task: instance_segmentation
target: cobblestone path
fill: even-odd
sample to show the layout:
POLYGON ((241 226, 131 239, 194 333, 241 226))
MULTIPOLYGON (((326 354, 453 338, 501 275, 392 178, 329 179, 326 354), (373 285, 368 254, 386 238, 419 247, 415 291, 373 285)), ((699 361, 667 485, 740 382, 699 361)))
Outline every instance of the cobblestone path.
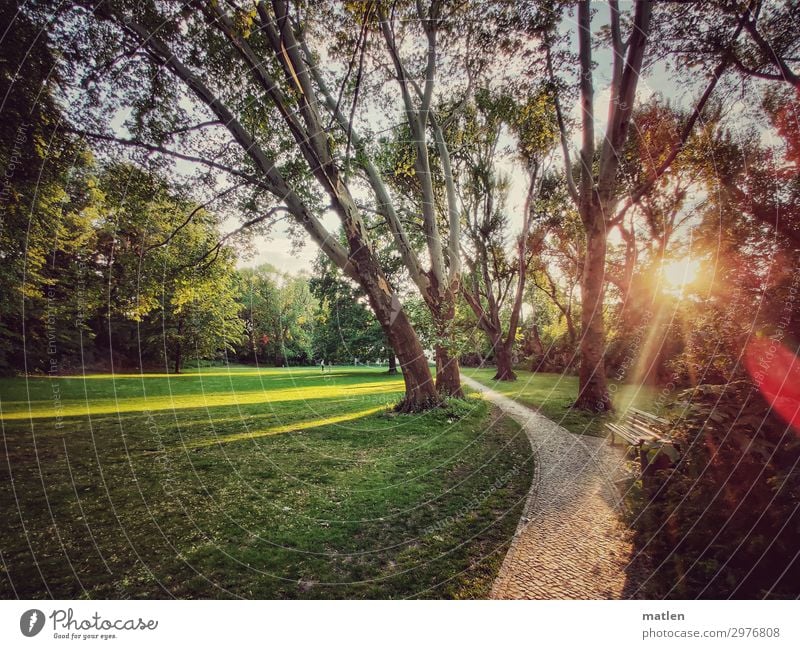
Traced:
POLYGON ((625 599, 627 591, 636 591, 627 574, 632 548, 626 528, 620 523, 617 513, 619 497, 612 483, 623 462, 622 451, 609 445, 605 439, 572 434, 540 414, 466 377, 461 378, 466 384, 482 393, 524 427, 536 456, 536 469, 531 489, 511 546, 493 586, 492 597, 497 599, 625 599))

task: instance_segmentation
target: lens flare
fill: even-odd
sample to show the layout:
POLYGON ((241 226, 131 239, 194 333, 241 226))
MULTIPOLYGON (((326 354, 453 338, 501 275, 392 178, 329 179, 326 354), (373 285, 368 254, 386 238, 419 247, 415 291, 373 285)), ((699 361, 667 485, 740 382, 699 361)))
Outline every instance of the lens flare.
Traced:
POLYGON ((771 339, 758 339, 750 342, 745 353, 745 367, 763 395, 773 408, 796 432, 800 432, 800 360, 795 354, 780 343, 771 339))

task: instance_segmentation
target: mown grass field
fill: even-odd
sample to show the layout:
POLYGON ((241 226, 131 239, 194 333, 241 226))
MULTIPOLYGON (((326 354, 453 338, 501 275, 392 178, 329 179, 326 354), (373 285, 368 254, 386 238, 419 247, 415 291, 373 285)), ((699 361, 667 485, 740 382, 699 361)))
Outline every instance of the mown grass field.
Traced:
POLYGON ((181 375, 146 374, 0 379, 3 445, 0 466, 0 502, 4 517, 0 532, 0 595, 4 597, 110 598, 163 597, 329 598, 486 597, 519 518, 533 470, 530 446, 518 426, 478 399, 451 402, 448 407, 417 416, 393 414, 386 408, 402 395, 402 378, 363 368, 337 368, 323 376, 318 369, 263 369, 237 367, 194 370, 181 375))
MULTIPOLYGON (((598 415, 583 411, 571 409, 570 405, 576 400, 578 392, 578 377, 551 373, 534 373, 522 370, 515 370, 517 381, 511 382, 504 382, 492 380, 496 369, 468 369, 463 370, 465 374, 500 393, 535 409, 573 433, 606 437, 604 424, 617 415, 598 415)), ((652 410, 658 395, 658 389, 647 386, 640 386, 612 383, 612 400, 618 413, 630 406, 645 410, 652 410)))

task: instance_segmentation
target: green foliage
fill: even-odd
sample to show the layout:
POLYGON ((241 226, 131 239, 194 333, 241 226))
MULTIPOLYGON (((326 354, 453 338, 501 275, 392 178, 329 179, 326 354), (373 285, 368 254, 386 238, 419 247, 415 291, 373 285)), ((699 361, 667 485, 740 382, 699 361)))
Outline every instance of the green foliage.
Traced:
POLYGON ((479 118, 480 126, 472 126, 476 136, 480 130, 490 133, 499 130, 504 124, 516 138, 518 152, 523 160, 530 161, 539 159, 550 151, 556 141, 558 134, 554 105, 554 97, 551 91, 545 87, 533 88, 525 97, 517 98, 508 91, 494 92, 484 88, 475 92, 475 104, 479 118))
POLYGON ((652 572, 644 594, 652 598, 734 598, 795 597, 800 568, 792 559, 796 554, 800 523, 796 502, 800 501, 800 444, 796 432, 776 417, 754 387, 744 380, 722 385, 703 385, 680 394, 671 434, 680 444, 682 455, 674 468, 658 471, 640 491, 631 491, 632 519, 637 531, 637 543, 647 555, 652 572))
POLYGON ((310 281, 310 289, 319 304, 315 314, 315 323, 313 345, 315 357, 330 362, 350 364, 356 357, 363 362, 384 359, 394 354, 387 342, 386 337, 380 325, 370 310, 361 291, 350 282, 341 277, 341 275, 324 256, 318 255, 314 268, 314 274, 310 281))
POLYGON ((247 348, 240 347, 238 351, 239 358, 250 361, 265 362, 279 366, 311 363, 315 357, 314 345, 315 325, 314 319, 315 301, 309 287, 309 278, 304 274, 296 276, 279 272, 268 263, 255 268, 239 270, 239 292, 240 312, 247 331, 247 348))
POLYGON ((135 364, 136 357, 146 363, 170 364, 178 373, 185 358, 209 358, 233 349, 242 337, 244 329, 238 315, 234 277, 234 254, 226 247, 211 255, 218 241, 217 217, 184 198, 160 176, 127 163, 110 164, 100 171, 98 185, 102 197, 97 208, 100 214, 97 224, 97 255, 108 293, 106 318, 109 323, 108 345, 124 364, 135 364), (158 350, 164 350, 165 358, 158 355, 158 350), (127 335, 134 328, 136 336, 127 335))
POLYGON ((761 2, 754 4, 724 0, 708 0, 702 3, 687 3, 683 6, 675 3, 666 3, 656 7, 652 44, 654 55, 662 57, 671 63, 682 76, 688 70, 705 69, 710 61, 727 57, 732 61, 731 70, 738 78, 760 77, 774 81, 785 80, 779 62, 785 65, 795 60, 798 43, 797 25, 800 20, 800 7, 796 2, 788 1, 761 2), (731 36, 739 33, 736 29, 746 8, 750 28, 743 30, 738 39, 731 36))
MULTIPOLYGON (((74 353, 80 344, 77 336, 68 334, 66 325, 74 319, 79 306, 73 299, 75 292, 56 287, 56 281, 64 281, 63 287, 76 287, 74 267, 69 262, 92 236, 87 217, 82 210, 87 189, 83 180, 90 156, 71 137, 58 130, 62 117, 54 97, 60 78, 54 71, 56 62, 50 50, 49 36, 38 21, 20 10, 22 3, 14 1, 0 5, 0 24, 9 26, 2 38, 3 52, 0 61, 0 190, 0 374, 27 365, 30 370, 50 368, 45 348, 48 342, 59 346, 63 353, 74 353)), ((85 278, 82 284, 87 302, 94 300, 93 278, 85 278)))
POLYGON ((740 356, 754 334, 788 341, 790 346, 800 339, 800 303, 794 297, 798 280, 797 255, 800 245, 800 177, 797 160, 792 157, 797 139, 796 121, 786 124, 784 111, 791 105, 791 92, 767 94, 764 104, 773 111, 769 114, 779 138, 767 147, 753 127, 743 133, 732 131, 720 124, 709 124, 703 135, 704 148, 696 152, 689 163, 698 175, 701 187, 709 194, 697 214, 698 222, 693 231, 693 255, 707 259, 701 279, 687 291, 687 298, 676 312, 673 324, 684 343, 668 365, 688 383, 714 383, 735 380, 745 376, 740 356))
MULTIPOLYGON (((35 191, 22 184, 14 187, 36 198, 37 216, 49 217, 47 225, 21 252, 19 272, 13 260, 5 269, 9 288, 0 299, 0 351, 0 367, 31 372, 69 373, 83 366, 125 367, 171 363, 179 370, 184 357, 208 358, 232 350, 243 334, 234 287, 232 250, 223 248, 211 256, 219 238, 216 216, 196 206, 162 177, 130 163, 116 162, 98 166, 84 154, 81 166, 73 169, 68 183, 65 177, 53 181, 58 188, 56 201, 45 190, 35 191)), ((5 233, 26 240, 16 223, 5 233)))

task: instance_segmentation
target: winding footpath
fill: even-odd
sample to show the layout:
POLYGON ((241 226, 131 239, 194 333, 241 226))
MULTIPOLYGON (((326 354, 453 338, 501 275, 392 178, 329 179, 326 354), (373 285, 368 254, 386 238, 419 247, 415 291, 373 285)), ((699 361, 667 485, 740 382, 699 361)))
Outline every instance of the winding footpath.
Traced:
POLYGON ((536 457, 535 475, 518 528, 490 595, 495 599, 617 599, 626 597, 637 589, 629 575, 632 547, 629 533, 618 518, 619 496, 613 482, 623 463, 622 451, 609 445, 605 439, 573 434, 535 411, 463 375, 463 382, 481 393, 524 427, 536 457))

